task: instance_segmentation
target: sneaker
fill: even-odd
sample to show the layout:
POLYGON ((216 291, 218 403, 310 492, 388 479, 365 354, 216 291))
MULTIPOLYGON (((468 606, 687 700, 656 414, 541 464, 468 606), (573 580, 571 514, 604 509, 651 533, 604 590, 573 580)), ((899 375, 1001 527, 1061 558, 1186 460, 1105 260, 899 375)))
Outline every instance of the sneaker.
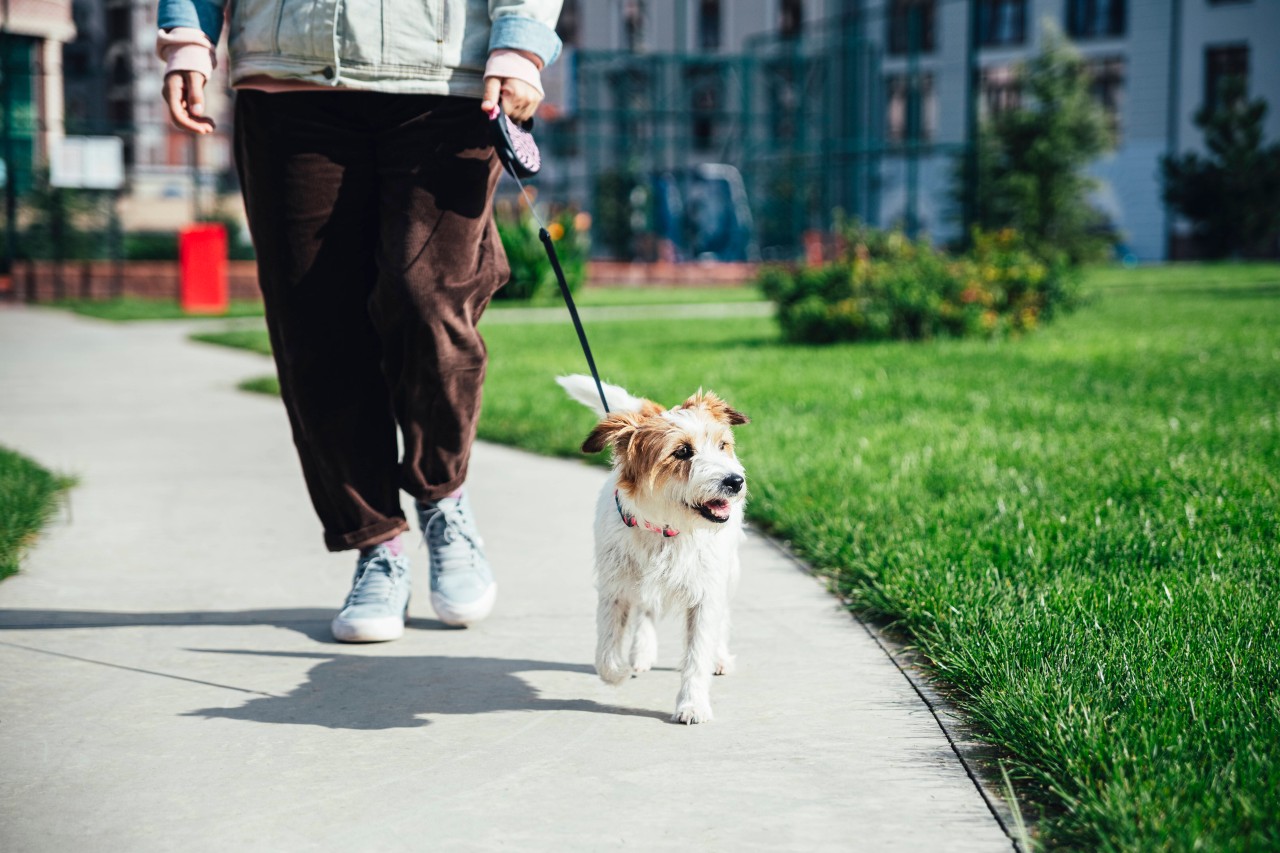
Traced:
POLYGON ((482 620, 490 613, 496 598, 496 586, 490 566, 482 550, 482 541, 477 531, 469 503, 465 494, 460 497, 417 502, 420 525, 429 551, 431 603, 439 619, 449 625, 463 626, 482 620))
POLYGON ((379 642, 397 639, 403 634, 410 593, 410 562, 405 556, 396 554, 384 543, 362 552, 356 567, 352 588, 341 610, 331 623, 332 637, 341 642, 379 642))

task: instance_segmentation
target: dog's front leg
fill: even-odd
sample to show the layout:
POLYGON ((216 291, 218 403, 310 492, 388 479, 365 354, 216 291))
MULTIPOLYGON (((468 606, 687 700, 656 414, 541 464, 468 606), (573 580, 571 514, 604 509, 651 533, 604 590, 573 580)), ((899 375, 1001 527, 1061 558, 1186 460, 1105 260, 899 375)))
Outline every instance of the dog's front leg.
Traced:
POLYGON ((631 604, 607 590, 601 590, 598 603, 596 669, 601 679, 607 683, 616 685, 630 677, 632 670, 630 663, 624 655, 631 604))
POLYGON ((682 680, 672 721, 688 724, 712 721, 713 716, 709 698, 710 681, 714 666, 717 646, 721 638, 719 631, 722 615, 716 606, 705 601, 688 609, 686 650, 682 667, 682 680))
POLYGON ((638 607, 632 617, 635 623, 630 659, 633 670, 638 673, 649 671, 656 660, 657 652, 657 639, 653 611, 638 607))

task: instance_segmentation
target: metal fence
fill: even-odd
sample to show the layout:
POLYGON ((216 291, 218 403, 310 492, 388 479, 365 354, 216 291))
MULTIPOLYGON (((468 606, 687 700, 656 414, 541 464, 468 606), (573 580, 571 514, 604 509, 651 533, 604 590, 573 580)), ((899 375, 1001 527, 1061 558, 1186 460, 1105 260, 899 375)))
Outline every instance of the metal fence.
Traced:
POLYGON ((880 11, 845 15, 816 23, 793 37, 771 35, 752 38, 738 54, 651 54, 581 51, 570 57, 570 103, 565 115, 547 126, 552 168, 542 182, 551 195, 593 211, 596 252, 625 260, 688 259, 748 260, 793 257, 802 251, 806 233, 829 231, 838 216, 900 225, 911 233, 962 218, 962 210, 939 210, 936 196, 920 191, 924 172, 934 186, 959 169, 966 142, 938 140, 939 112, 968 110, 968 94, 943 102, 934 87, 936 78, 964 79, 964 73, 947 75, 935 56, 924 69, 924 4, 908 6, 899 44, 880 37, 888 24, 880 11))

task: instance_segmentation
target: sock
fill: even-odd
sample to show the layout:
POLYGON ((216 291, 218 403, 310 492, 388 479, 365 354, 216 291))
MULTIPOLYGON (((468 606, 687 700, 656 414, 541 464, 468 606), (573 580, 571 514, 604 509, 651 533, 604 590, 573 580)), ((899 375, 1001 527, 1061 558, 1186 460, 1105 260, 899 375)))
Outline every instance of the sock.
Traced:
POLYGON ((392 555, 397 557, 401 555, 403 546, 398 533, 396 536, 383 542, 368 546, 360 550, 361 556, 366 556, 374 549, 380 546, 386 546, 392 555))

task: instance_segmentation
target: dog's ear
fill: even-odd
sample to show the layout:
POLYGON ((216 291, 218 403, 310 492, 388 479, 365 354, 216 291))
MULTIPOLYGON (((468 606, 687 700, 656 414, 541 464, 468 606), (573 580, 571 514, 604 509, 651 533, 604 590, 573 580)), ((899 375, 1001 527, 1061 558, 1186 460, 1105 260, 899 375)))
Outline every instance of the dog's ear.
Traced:
POLYGON ((714 393, 700 390, 682 404, 680 408, 694 408, 700 406, 706 408, 713 418, 731 426, 749 423, 749 418, 729 405, 714 393))
POLYGON ((610 414, 600 421, 584 442, 581 449, 585 453, 597 453, 612 445, 615 451, 624 450, 639 425, 634 412, 610 414))

